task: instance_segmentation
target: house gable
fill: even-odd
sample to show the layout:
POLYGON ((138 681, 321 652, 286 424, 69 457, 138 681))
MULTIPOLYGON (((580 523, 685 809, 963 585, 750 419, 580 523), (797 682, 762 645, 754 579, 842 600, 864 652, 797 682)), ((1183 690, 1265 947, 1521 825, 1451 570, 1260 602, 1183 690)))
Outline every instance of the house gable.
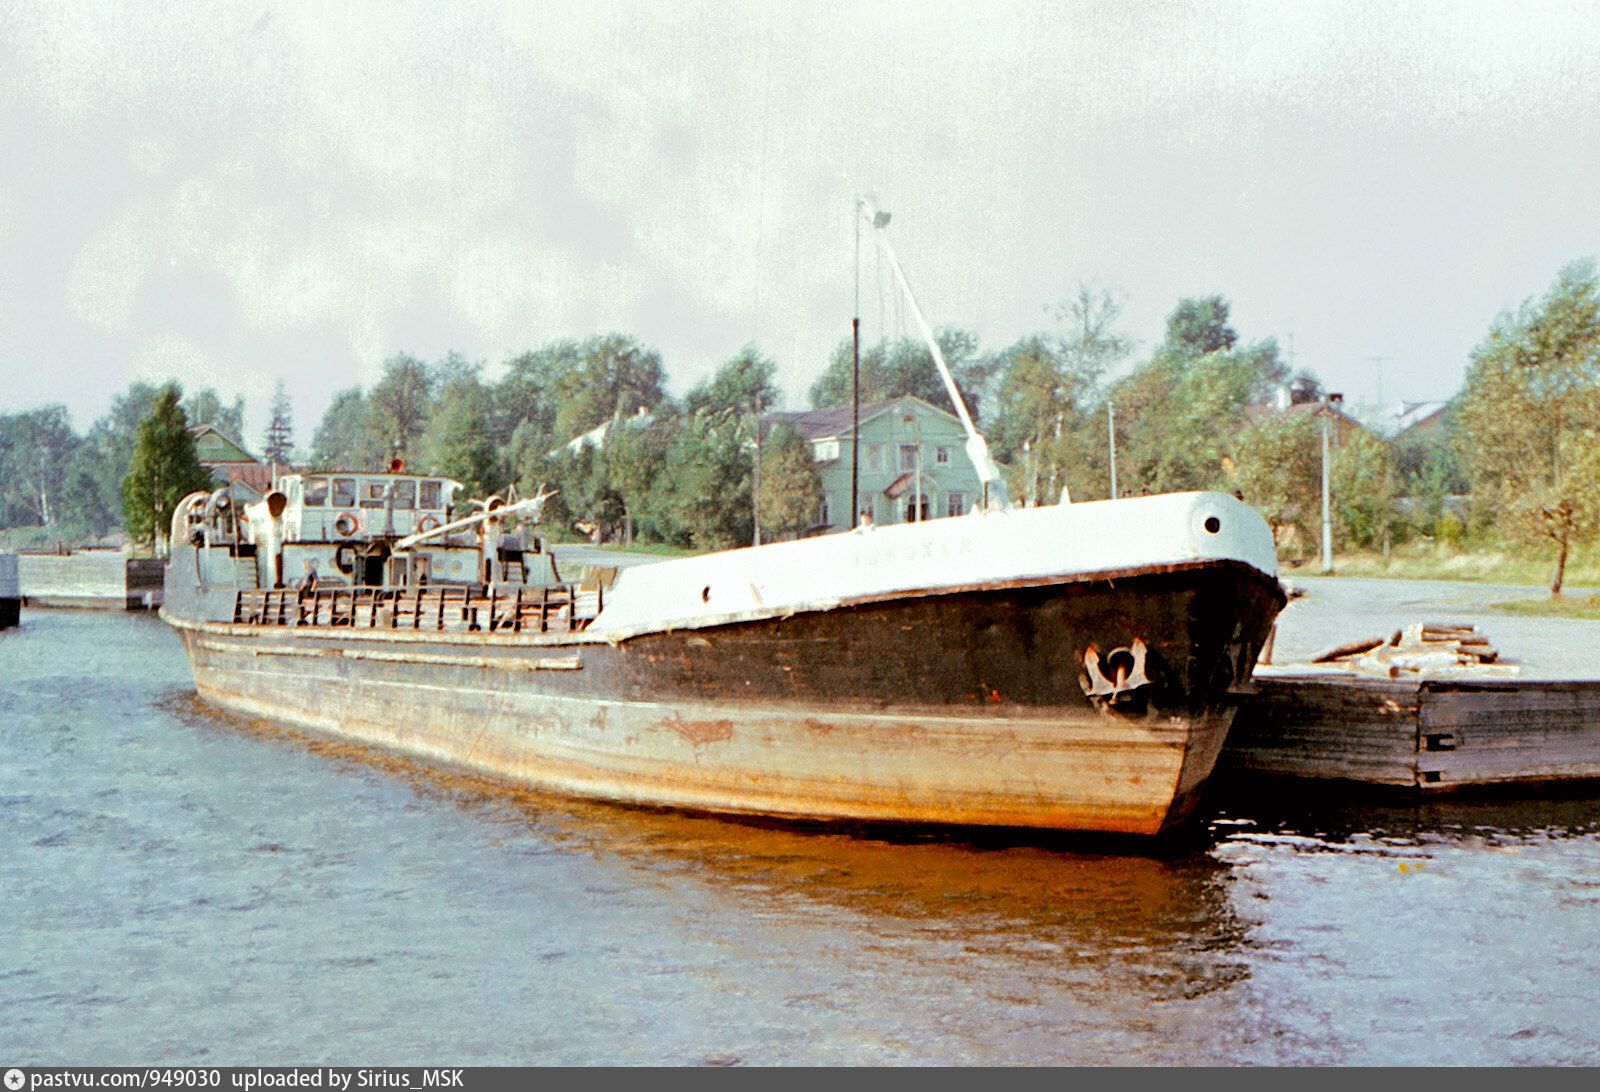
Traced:
POLYGON ((210 425, 202 425, 191 429, 195 442, 198 459, 203 465, 212 466, 222 464, 242 464, 259 465, 260 461, 243 448, 239 443, 229 438, 210 425))

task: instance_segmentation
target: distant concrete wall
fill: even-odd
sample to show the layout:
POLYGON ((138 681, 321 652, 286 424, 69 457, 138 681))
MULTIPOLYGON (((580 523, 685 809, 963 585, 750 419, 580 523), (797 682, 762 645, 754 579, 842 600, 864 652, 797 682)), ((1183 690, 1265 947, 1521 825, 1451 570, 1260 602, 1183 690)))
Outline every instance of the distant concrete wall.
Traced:
POLYGON ((154 559, 130 559, 119 550, 81 550, 66 554, 21 554, 17 556, 21 596, 32 606, 119 610, 132 609, 153 609, 161 604, 164 562, 154 559))

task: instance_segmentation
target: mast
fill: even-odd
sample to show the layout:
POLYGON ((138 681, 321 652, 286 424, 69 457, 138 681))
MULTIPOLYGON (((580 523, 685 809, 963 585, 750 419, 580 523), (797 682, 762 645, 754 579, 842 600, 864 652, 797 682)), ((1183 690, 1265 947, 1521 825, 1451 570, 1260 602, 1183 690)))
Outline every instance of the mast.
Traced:
POLYGON ((859 202, 863 214, 872 213, 872 225, 877 233, 878 241, 903 292, 966 434, 965 449, 983 487, 982 507, 986 509, 1005 509, 1010 507, 1002 473, 989 455, 986 440, 976 429, 934 335, 911 289, 895 253, 882 230, 889 222, 889 213, 877 210, 863 197, 859 202))
POLYGON ((860 225, 866 198, 858 198, 857 214, 855 218, 854 315, 852 322, 853 343, 852 376, 851 482, 850 509, 850 526, 853 531, 859 524, 859 422, 860 394, 859 386, 860 354, 860 225))

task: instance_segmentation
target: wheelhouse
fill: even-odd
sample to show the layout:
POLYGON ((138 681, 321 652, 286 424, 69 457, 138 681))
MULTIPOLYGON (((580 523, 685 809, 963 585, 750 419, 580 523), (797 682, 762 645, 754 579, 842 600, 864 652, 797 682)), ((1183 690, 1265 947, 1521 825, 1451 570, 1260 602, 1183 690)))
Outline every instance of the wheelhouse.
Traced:
POLYGON ((304 542, 339 542, 354 539, 397 538, 435 529, 447 521, 449 511, 462 484, 449 478, 389 473, 338 473, 322 475, 288 475, 278 478, 275 489, 284 496, 283 518, 286 539, 304 542))

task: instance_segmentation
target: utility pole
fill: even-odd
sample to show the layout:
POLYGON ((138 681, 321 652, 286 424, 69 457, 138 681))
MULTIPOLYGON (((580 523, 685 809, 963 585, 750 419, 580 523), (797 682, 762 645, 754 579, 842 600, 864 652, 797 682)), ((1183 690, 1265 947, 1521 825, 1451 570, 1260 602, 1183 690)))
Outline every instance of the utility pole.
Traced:
POLYGON ((1374 364, 1376 375, 1376 400, 1381 413, 1383 403, 1383 390, 1382 367, 1389 357, 1383 356, 1372 356, 1367 359, 1374 364))
POLYGON ((1342 402, 1342 394, 1325 392, 1318 412, 1321 419, 1322 466, 1321 488, 1322 512, 1321 540, 1322 546, 1322 571, 1325 575, 1333 570, 1332 556, 1330 462, 1330 457, 1333 405, 1342 402))
POLYGON ((1108 435, 1110 470, 1110 499, 1114 500, 1118 497, 1114 408, 1114 403, 1108 401, 1107 405, 1108 421, 1108 435))
POLYGON ((752 397, 753 430, 754 436, 754 454, 751 492, 754 532, 752 545, 761 546, 760 514, 759 510, 761 455, 762 412, 759 393, 752 397))

